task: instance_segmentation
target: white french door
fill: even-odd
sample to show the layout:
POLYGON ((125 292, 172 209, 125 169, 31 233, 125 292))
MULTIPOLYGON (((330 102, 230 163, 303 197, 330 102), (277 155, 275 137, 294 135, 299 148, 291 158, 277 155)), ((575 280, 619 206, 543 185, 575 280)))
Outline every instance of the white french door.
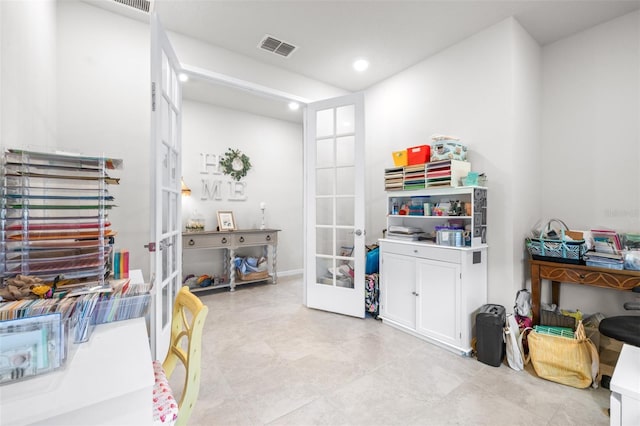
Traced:
POLYGON ((359 93, 308 104, 305 117, 305 266, 306 306, 314 308, 362 318, 365 314, 364 297, 365 238, 364 233, 364 95, 359 93))
POLYGON ((151 348, 154 359, 163 360, 169 347, 173 304, 181 283, 181 205, 180 201, 181 151, 181 113, 182 95, 178 75, 180 68, 179 62, 155 12, 151 18, 151 72, 152 94, 151 129, 151 183, 152 189, 150 235, 150 269, 154 283, 154 291, 153 304, 150 315, 151 329, 151 348))

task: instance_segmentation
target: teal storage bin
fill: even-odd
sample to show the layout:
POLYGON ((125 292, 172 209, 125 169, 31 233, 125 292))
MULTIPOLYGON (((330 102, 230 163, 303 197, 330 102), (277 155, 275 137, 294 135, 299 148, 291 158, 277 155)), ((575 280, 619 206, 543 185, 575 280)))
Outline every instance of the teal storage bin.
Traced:
POLYGON ((379 248, 377 247, 368 252, 366 256, 365 274, 371 274, 379 272, 379 248))

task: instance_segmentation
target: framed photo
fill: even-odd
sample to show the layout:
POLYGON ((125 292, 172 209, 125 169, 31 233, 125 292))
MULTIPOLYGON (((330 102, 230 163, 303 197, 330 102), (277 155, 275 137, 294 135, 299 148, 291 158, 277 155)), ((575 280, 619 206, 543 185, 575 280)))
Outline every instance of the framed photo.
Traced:
POLYGON ((232 211, 217 211, 218 226, 220 231, 229 231, 236 230, 236 226, 234 216, 232 211))

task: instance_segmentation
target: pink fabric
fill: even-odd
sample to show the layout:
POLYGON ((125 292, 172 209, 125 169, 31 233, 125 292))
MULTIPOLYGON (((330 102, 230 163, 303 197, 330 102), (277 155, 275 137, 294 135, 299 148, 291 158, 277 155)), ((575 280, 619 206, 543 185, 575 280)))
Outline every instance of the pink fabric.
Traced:
POLYGON ((153 361, 153 365, 155 380, 153 395, 153 419, 155 423, 166 424, 172 424, 178 418, 178 405, 173 395, 164 371, 162 367, 162 363, 158 361, 153 361))

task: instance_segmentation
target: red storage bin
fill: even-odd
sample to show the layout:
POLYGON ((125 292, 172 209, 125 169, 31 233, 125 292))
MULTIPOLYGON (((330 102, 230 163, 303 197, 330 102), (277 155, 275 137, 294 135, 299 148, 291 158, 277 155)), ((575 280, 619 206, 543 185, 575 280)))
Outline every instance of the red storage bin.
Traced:
POLYGON ((414 165, 423 164, 428 162, 430 157, 430 145, 421 145, 418 146, 407 148, 408 165, 414 165))

